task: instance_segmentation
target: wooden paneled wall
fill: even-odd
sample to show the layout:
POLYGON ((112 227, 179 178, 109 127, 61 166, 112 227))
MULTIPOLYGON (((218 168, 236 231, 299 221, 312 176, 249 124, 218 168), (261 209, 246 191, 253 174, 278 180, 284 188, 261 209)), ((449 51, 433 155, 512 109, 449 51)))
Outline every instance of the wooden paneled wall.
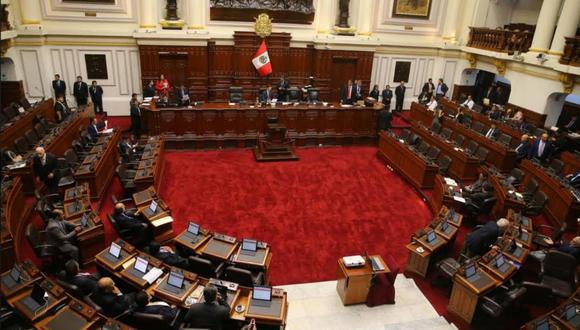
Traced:
POLYGON ((270 84, 275 85, 283 74, 290 82, 291 86, 303 87, 309 83, 308 77, 315 76, 315 85, 320 91, 322 100, 339 101, 339 88, 345 84, 347 79, 362 79, 364 92, 368 93, 372 68, 373 52, 315 49, 314 45, 310 44, 300 48, 290 47, 291 35, 287 33, 274 33, 265 39, 273 69, 273 74, 267 77, 259 77, 251 61, 262 40, 252 32, 234 32, 234 45, 219 45, 211 39, 206 46, 139 46, 141 61, 142 81, 144 85, 150 80, 154 80, 163 72, 173 85, 183 83, 190 88, 194 100, 217 101, 222 102, 228 100, 228 89, 231 85, 244 87, 244 99, 253 101, 258 95, 260 88, 270 84), (186 63, 185 78, 178 65, 170 65, 173 57, 175 62, 186 63))

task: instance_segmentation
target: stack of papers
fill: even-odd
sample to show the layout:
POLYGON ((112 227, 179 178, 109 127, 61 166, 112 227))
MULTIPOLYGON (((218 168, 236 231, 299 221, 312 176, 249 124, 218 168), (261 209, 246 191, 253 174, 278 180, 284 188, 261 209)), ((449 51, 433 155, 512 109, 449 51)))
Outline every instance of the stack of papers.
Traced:
POLYGON ((147 97, 143 99, 143 102, 149 102, 154 98, 151 97, 147 97))
POLYGON ((446 184, 452 186, 457 186, 457 182, 454 179, 446 177, 444 179, 446 184))
POLYGON ((151 284, 157 280, 163 273, 163 272, 161 269, 154 267, 141 278, 145 280, 150 284, 151 284))
POLYGON ((167 216, 153 221, 151 222, 154 227, 159 227, 168 223, 172 223, 173 222, 173 218, 171 216, 167 216))
POLYGON ((355 255, 357 256, 347 256, 343 257, 343 263, 344 263, 346 267, 354 267, 361 266, 365 264, 365 261, 363 257, 359 255, 355 255))

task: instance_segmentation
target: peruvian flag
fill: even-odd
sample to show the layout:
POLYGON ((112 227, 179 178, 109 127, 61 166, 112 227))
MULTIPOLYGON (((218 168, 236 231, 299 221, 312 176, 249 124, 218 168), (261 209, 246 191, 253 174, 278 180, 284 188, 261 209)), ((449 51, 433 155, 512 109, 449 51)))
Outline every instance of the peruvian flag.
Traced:
POLYGON ((259 48, 255 54, 252 62, 258 72, 258 74, 262 77, 266 76, 272 73, 272 68, 267 49, 264 39, 262 42, 259 48))

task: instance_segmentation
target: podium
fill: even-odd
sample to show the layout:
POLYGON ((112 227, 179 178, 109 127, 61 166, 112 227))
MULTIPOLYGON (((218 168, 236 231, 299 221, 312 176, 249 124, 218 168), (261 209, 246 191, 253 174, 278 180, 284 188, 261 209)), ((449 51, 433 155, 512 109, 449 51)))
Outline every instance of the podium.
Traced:
POLYGON ((255 157, 258 162, 273 161, 279 161, 298 160, 298 157, 294 153, 292 145, 294 141, 286 137, 287 130, 284 124, 279 123, 277 117, 268 118, 266 130, 265 138, 258 138, 258 142, 254 152, 255 157))
MULTIPOLYGON (((337 291, 344 305, 349 305, 365 303, 370 290, 373 273, 371 264, 367 261, 364 266, 351 268, 347 268, 343 262, 341 257, 338 262, 337 277, 337 291)), ((373 272, 376 275, 390 272, 381 256, 375 255, 369 257, 378 259, 384 267, 384 270, 373 272)))

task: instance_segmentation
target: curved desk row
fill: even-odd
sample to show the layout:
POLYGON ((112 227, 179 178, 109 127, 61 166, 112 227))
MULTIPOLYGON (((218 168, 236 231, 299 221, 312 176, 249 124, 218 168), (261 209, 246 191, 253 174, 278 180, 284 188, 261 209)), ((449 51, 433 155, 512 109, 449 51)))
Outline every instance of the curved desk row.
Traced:
POLYGON ((162 136, 150 137, 144 147, 143 153, 137 165, 137 169, 134 180, 137 191, 144 190, 151 186, 158 190, 160 189, 163 177, 163 173, 165 162, 164 158, 165 144, 165 138, 162 136))
POLYGON ((26 219, 30 211, 27 207, 23 189, 23 184, 20 177, 12 177, 10 181, 5 181, 2 186, 2 205, 0 239, 0 272, 6 271, 14 264, 15 260, 19 259, 21 253, 21 249, 16 247, 21 247, 21 237, 23 237, 25 228, 25 222, 21 219, 26 219))
POLYGON ((55 113, 53 109, 54 105, 54 101, 52 98, 39 103, 32 109, 23 114, 16 120, 3 127, 0 131, 0 148, 12 149, 15 141, 18 137, 23 137, 26 131, 33 129, 36 117, 39 115, 51 121, 54 120, 55 113))

